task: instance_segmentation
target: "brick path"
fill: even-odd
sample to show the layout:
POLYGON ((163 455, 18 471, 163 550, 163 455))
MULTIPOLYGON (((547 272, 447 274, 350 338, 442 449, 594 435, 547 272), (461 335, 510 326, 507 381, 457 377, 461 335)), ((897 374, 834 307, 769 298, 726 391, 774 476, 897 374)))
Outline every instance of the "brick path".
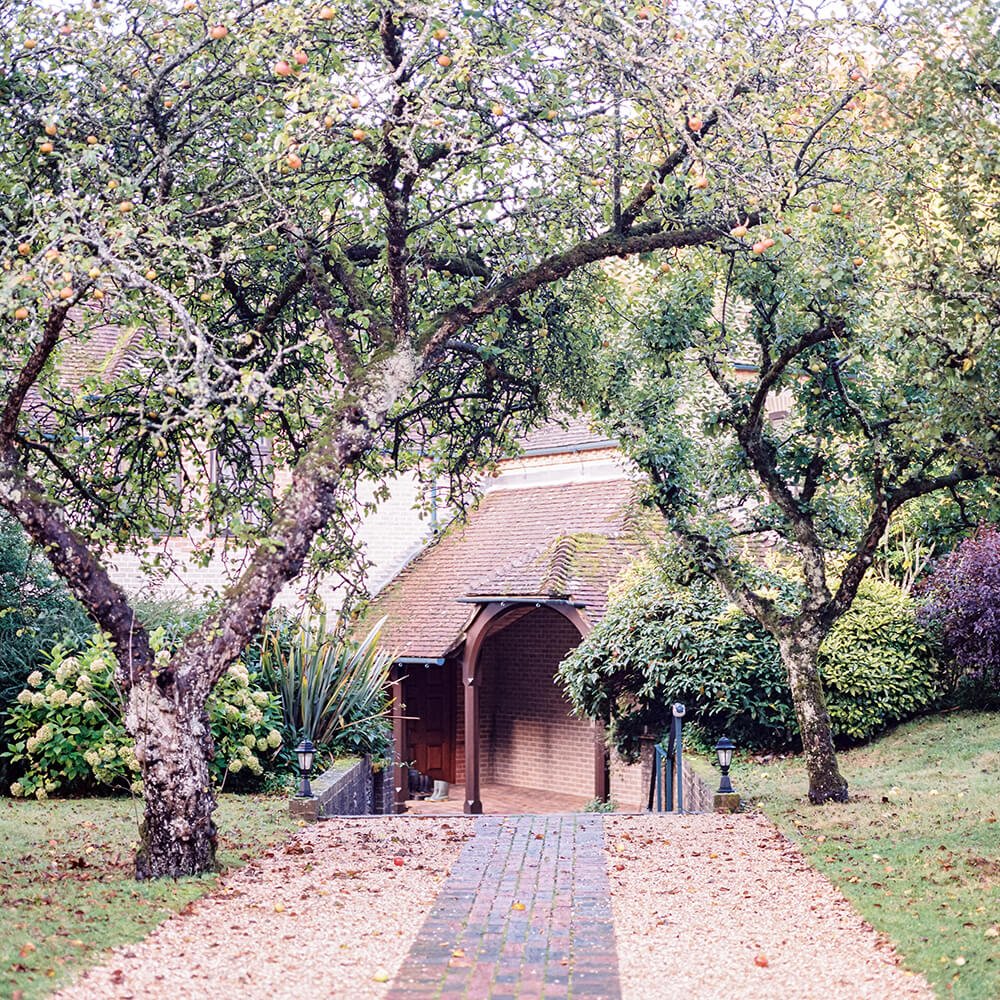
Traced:
POLYGON ((603 817, 596 815, 482 817, 476 822, 476 837, 465 846, 394 982, 388 1000, 515 1000, 574 998, 590 1000, 618 1000, 620 994, 613 922, 603 848, 603 817))

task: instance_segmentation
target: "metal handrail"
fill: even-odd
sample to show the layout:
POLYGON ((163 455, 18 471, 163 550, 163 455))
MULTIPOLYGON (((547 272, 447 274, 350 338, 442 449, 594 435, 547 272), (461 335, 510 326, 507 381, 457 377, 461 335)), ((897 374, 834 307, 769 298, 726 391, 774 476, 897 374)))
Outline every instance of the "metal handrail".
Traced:
POLYGON ((654 746, 653 762, 647 806, 648 811, 652 811, 655 802, 657 812, 675 811, 675 798, 677 812, 684 812, 683 791, 683 747, 682 721, 686 710, 684 704, 676 703, 672 707, 672 717, 669 730, 666 749, 660 743, 654 746))

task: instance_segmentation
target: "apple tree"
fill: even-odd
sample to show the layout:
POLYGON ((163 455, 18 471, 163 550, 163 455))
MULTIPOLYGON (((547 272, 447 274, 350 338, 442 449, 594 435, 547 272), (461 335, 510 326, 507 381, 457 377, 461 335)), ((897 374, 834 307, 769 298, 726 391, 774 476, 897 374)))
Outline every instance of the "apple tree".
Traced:
POLYGON ((734 605, 755 619, 776 641, 789 678, 813 803, 847 800, 847 784, 838 768, 818 665, 819 647, 833 625, 851 606, 891 519, 913 500, 938 494, 961 500, 964 492, 995 480, 1000 467, 1000 364, 995 327, 998 310, 998 179, 995 156, 998 44, 987 14, 974 9, 906 13, 900 27, 898 49, 864 53, 843 75, 844 101, 814 102, 795 125, 809 136, 831 116, 845 118, 845 131, 837 143, 790 152, 798 162, 851 168, 820 191, 789 191, 753 236, 740 224, 723 244, 686 251, 671 275, 636 269, 607 343, 599 394, 602 413, 650 481, 648 500, 664 514, 693 571, 713 578, 734 605), (797 585, 795 600, 762 584, 757 569, 764 554, 797 585))
POLYGON ((216 853, 205 698, 257 629, 280 589, 314 557, 350 554, 346 520, 352 486, 428 456, 453 474, 493 452, 510 427, 545 410, 545 386, 582 394, 609 262, 652 256, 665 269, 682 249, 731 242, 730 231, 773 222, 787 199, 808 200, 852 175, 857 91, 850 46, 882 30, 882 21, 820 16, 807 5, 728 3, 637 7, 615 2, 370 3, 351 0, 305 5, 279 0, 116 0, 45 7, 16 0, 0 12, 0 369, 0 503, 48 553, 54 567, 115 645, 128 725, 142 769, 145 807, 136 871, 140 877, 173 876, 210 869, 216 853), (150 537, 198 531, 212 545, 220 527, 250 553, 205 624, 172 653, 155 656, 142 622, 106 567, 115 550, 146 550, 150 537), (272 464, 290 470, 290 484, 272 498, 262 439, 272 464), (208 476, 208 455, 228 475, 208 476))

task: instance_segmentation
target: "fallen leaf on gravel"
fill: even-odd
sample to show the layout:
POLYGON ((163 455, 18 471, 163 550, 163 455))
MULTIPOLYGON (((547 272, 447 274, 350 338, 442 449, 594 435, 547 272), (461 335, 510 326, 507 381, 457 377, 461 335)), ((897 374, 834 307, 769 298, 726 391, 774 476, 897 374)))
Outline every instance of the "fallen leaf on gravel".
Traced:
POLYGON ((397 856, 393 858, 393 862, 395 866, 404 866, 404 858, 397 856))
POLYGON ((390 978, 389 973, 383 969, 379 969, 373 974, 372 979, 376 982, 382 982, 380 983, 388 982, 390 978))
POLYGON ((274 912, 279 913, 284 912, 285 908, 284 904, 279 902, 279 903, 274 904, 274 912))
POLYGON ((758 954, 754 959, 754 964, 758 967, 765 968, 769 966, 769 962, 767 956, 762 954, 758 954))
POLYGON ((522 911, 526 909, 526 905, 520 902, 516 902, 512 904, 512 909, 515 910, 522 911))

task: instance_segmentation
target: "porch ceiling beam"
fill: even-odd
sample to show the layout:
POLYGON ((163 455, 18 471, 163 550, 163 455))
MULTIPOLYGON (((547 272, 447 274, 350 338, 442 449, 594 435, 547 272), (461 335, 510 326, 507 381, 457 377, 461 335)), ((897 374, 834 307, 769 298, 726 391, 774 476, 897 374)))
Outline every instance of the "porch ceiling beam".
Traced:
POLYGON ((497 604, 502 606, 519 605, 533 605, 538 607, 547 606, 557 607, 561 606, 582 609, 587 606, 584 602, 572 601, 573 600, 535 596, 515 596, 494 595, 490 596, 461 597, 455 599, 457 603, 482 605, 497 604))

